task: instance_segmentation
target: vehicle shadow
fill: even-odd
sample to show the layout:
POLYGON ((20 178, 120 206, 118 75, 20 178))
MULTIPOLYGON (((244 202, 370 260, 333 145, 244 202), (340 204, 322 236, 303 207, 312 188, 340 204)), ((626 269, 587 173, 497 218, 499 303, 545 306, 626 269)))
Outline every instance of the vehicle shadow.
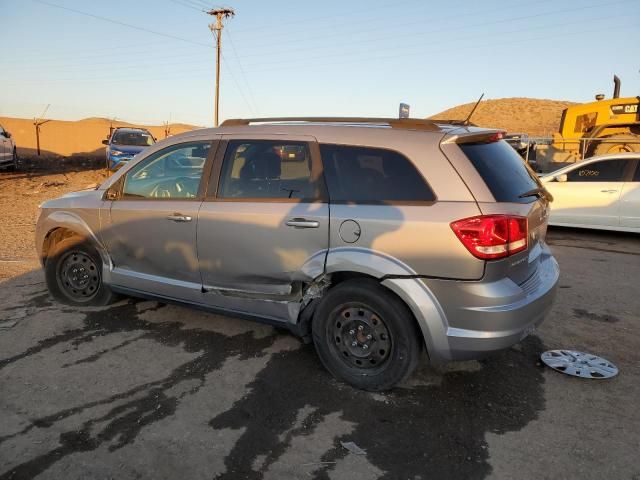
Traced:
MULTIPOLYGON (((340 442, 349 440, 364 449, 367 468, 377 476, 389 478, 483 478, 491 472, 486 434, 517 431, 535 419, 544 406, 542 370, 535 363, 543 345, 537 337, 487 360, 462 364, 437 372, 423 365, 408 384, 384 395, 358 391, 333 379, 320 363, 312 347, 270 327, 160 303, 127 299, 107 308, 70 308, 52 301, 38 272, 30 272, 0 284, 1 316, 17 323, 0 337, 0 382, 3 386, 0 449, 3 467, 0 479, 33 477, 45 472, 54 476, 69 476, 68 469, 78 469, 88 476, 123 474, 117 465, 130 465, 127 476, 156 476, 158 451, 163 453, 161 477, 254 478, 277 476, 328 478, 332 470, 357 468, 357 463, 340 442), (217 463, 210 465, 201 451, 189 452, 199 443, 216 446, 217 463), (313 467, 293 460, 299 455, 312 459, 313 467)), ((276 252, 278 233, 270 225, 259 227, 237 221, 216 223, 216 228, 233 231, 236 239, 261 239, 259 250, 241 249, 247 276, 253 260, 266 255, 275 263, 283 260, 276 252)), ((188 241, 179 249, 167 235, 150 235, 149 242, 166 256, 152 259, 143 245, 131 253, 151 264, 161 261, 163 270, 176 272, 175 262, 195 273, 198 269, 198 255, 188 241)), ((387 205, 386 230, 380 228, 359 247, 369 248, 382 237, 402 228, 402 210, 387 205)), ((152 233, 152 218, 126 226, 138 232, 152 233)), ((291 272, 290 265, 280 263, 280 272, 291 272)), ((225 257, 215 267, 225 269, 225 257)), ((355 219, 358 206, 352 205, 355 219)))

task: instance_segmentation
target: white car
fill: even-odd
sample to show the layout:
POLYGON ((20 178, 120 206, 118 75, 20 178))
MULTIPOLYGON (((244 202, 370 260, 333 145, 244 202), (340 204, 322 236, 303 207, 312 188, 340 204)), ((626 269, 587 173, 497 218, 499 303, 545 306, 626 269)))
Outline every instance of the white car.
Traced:
POLYGON ((640 153, 622 153, 593 157, 544 175, 540 177, 545 187, 554 196, 549 221, 550 225, 634 232, 640 232, 640 153))
POLYGON ((7 131, 0 125, 0 168, 8 168, 17 169, 17 153, 15 144, 10 133, 7 131))

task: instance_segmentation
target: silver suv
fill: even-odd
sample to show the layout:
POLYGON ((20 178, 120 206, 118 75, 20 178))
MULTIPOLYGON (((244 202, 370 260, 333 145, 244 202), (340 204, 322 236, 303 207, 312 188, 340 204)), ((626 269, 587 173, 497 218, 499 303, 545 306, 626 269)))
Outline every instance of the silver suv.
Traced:
POLYGON ((74 305, 108 304, 116 293, 176 302, 284 326, 314 345, 323 363, 334 376, 367 391, 389 389, 412 373, 424 348, 432 363, 475 358, 512 346, 533 331, 551 307, 560 270, 545 243, 549 197, 535 175, 497 131, 414 119, 289 118, 227 121, 220 128, 195 131, 171 137, 151 147, 95 190, 73 193, 44 204, 37 225, 36 240, 50 292, 57 300, 74 305))

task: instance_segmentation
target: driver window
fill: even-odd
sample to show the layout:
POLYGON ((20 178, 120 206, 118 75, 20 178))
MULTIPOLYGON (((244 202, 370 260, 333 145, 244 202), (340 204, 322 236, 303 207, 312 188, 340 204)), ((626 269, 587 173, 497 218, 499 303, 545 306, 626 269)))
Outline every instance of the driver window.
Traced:
POLYGON ((191 142, 173 146, 155 153, 131 169, 125 176, 122 198, 141 198, 160 199, 193 198, 197 196, 204 165, 212 142, 191 142))

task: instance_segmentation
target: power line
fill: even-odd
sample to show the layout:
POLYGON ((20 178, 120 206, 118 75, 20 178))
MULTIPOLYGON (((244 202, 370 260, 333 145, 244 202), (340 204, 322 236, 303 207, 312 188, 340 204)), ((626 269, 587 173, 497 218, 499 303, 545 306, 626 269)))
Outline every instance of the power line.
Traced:
MULTIPOLYGON (((162 62, 158 62, 156 58, 149 58, 147 62, 139 60, 121 61, 111 63, 102 61, 98 63, 93 63, 67 66, 63 65, 56 65, 46 68, 48 72, 58 69, 66 71, 77 69, 87 70, 87 67, 95 66, 99 71, 110 65, 117 65, 118 70, 143 67, 159 67, 192 65, 200 63, 199 61, 166 62, 165 59, 177 58, 181 59, 192 58, 200 58, 202 54, 194 53, 171 55, 162 55, 162 62)), ((499 34, 519 33, 527 31, 544 29, 580 23, 581 24, 594 20, 600 21, 629 15, 627 14, 620 14, 577 20, 570 22, 564 21, 558 24, 554 24, 523 28, 503 32, 499 34)), ((266 52, 272 57, 286 55, 299 51, 307 52, 311 50, 326 49, 333 46, 342 47, 342 44, 329 45, 325 44, 320 47, 308 47, 266 52)), ((250 86, 246 78, 246 71, 239 59, 265 55, 266 53, 250 54, 239 57, 235 44, 227 31, 233 51, 238 61, 241 72, 244 76, 250 96, 253 97, 250 86)), ((284 61, 272 58, 267 62, 256 62, 248 64, 252 66, 279 63, 295 64, 295 60, 288 58, 284 61)), ((36 65, 30 64, 11 68, 11 72, 15 71, 36 70, 41 71, 41 64, 36 65)), ((398 46, 376 47, 374 51, 393 50, 398 46)), ((443 29, 437 29, 414 33, 418 35, 436 33, 443 29)), ((315 59, 332 57, 332 55, 311 56, 306 55, 304 59, 315 59)), ((484 25, 476 23, 471 25, 462 25, 453 29, 467 29, 471 27, 484 25)), ((87 57, 77 57, 73 59, 91 59, 106 56, 97 54, 87 57)), ((455 41, 475 38, 476 35, 462 37, 458 36, 454 37, 455 41)), ((444 42, 448 43, 452 40, 444 39, 437 42, 430 41, 430 45, 444 42)), ((357 54, 361 51, 352 51, 346 52, 341 50, 340 54, 357 54)), ((349 45, 366 43, 361 41, 352 41, 349 45)), ((122 57, 122 52, 106 54, 122 57)), ((401 46, 405 50, 412 47, 405 43, 401 46)), ((125 54, 137 53, 127 49, 125 54)), ((367 49, 364 53, 369 53, 373 49, 367 49)), ((482 34, 483 38, 488 35, 482 34)))
MULTIPOLYGON (((531 31, 557 27, 563 27, 574 24, 585 25, 583 20, 576 21, 503 31, 490 34, 478 33, 460 37, 455 37, 456 42, 467 42, 479 38, 485 38, 489 36, 503 36, 515 33, 519 34, 531 31)), ((149 69, 156 65, 160 68, 178 66, 203 64, 199 61, 188 61, 184 62, 163 62, 150 65, 138 63, 126 67, 118 68, 118 71, 125 68, 137 69, 142 68, 149 69)), ((429 50, 424 50, 422 44, 404 44, 402 56, 408 56, 420 54, 429 54, 429 50)), ((120 73, 115 77, 109 77, 104 74, 97 76, 83 76, 82 80, 101 80, 101 79, 118 81, 128 79, 120 73)), ((285 60, 271 60, 265 64, 272 66, 284 63, 293 67, 301 63, 291 58, 285 60)), ((303 62, 325 58, 335 58, 335 53, 317 56, 304 56, 303 62)), ((354 51, 341 52, 343 56, 372 52, 372 50, 358 50, 354 51)), ((429 42, 429 46, 444 44, 451 44, 452 40, 442 39, 436 42, 429 42)), ((593 18, 589 20, 596 20, 600 23, 605 20, 625 15, 610 15, 612 16, 593 18)), ((81 80, 74 77, 66 77, 61 79, 53 79, 53 82, 58 81, 64 82, 81 80)), ((261 72, 282 69, 276 66, 274 68, 260 69, 252 69, 251 72, 261 72)), ((371 56, 348 60, 353 63, 367 61, 371 56)), ((396 46, 375 49, 376 52, 395 50, 396 46)), ((176 74, 182 74, 182 72, 163 73, 163 78, 176 74)), ((263 66, 266 62, 252 63, 248 66, 263 66)), ((96 72, 104 70, 105 64, 99 64, 96 72)), ((42 79, 33 79, 31 83, 41 83, 42 79)), ((127 78, 138 79, 139 75, 135 74, 127 78)), ((628 25, 618 24, 617 28, 623 28, 628 25)), ((460 49, 458 46, 447 51, 455 51, 460 49)), ((195 70, 191 69, 191 73, 209 70, 195 70)), ((544 37, 534 37, 534 39, 541 38, 549 38, 546 34, 544 37)), ((223 58, 224 63, 228 64, 227 58, 223 58)), ((148 77, 146 77, 140 81, 148 81, 148 77)), ((78 66, 86 70, 86 66, 78 66)), ((65 73, 68 68, 64 68, 65 73)), ((30 80, 25 80, 26 84, 30 80)))
MULTIPOLYGON (((314 62, 303 64, 293 62, 292 66, 310 68, 316 67, 325 68, 329 65, 353 64, 376 60, 393 59, 416 55, 416 52, 407 52, 405 53, 382 56, 360 57, 356 59, 348 59, 325 63, 314 62)), ((62 84, 71 81, 81 82, 86 81, 92 83, 108 83, 149 82, 149 78, 141 78, 138 74, 127 79, 120 75, 112 78, 101 75, 94 77, 84 77, 79 79, 75 77, 54 80, 62 84)), ((465 50, 498 46, 504 46, 504 40, 498 40, 492 43, 480 44, 468 41, 466 46, 429 50, 423 50, 417 53, 424 55, 435 55, 443 53, 453 53, 465 50)), ((606 31, 608 27, 604 28, 565 32, 555 35, 546 35, 512 40, 510 44, 524 43, 546 39, 577 35, 594 32, 606 31)), ((191 70, 187 76, 182 72, 165 73, 162 78, 193 78, 192 73, 208 72, 208 68, 200 70, 191 70)), ((633 23, 628 25, 617 25, 617 30, 623 31, 627 28, 633 28, 637 25, 633 23)), ((281 70, 281 66, 272 68, 255 70, 251 72, 266 72, 276 70, 281 70)), ((30 83, 39 85, 43 83, 41 79, 32 79, 30 83)), ((28 80, 15 85, 22 85, 29 82, 28 80)), ((313 56, 303 60, 314 60, 313 56)), ((250 107, 247 101, 247 106, 250 107)))
MULTIPOLYGON (((403 22, 397 25, 401 32, 393 35, 393 39, 406 38, 431 34, 439 31, 448 33, 453 30, 498 24, 509 22, 513 22, 546 16, 573 12, 625 3, 634 2, 638 0, 618 0, 611 2, 599 3, 564 9, 542 12, 526 15, 514 16, 472 24, 441 27, 435 30, 423 30, 424 26, 438 24, 444 19, 453 18, 458 19, 463 16, 472 16, 492 11, 484 9, 477 11, 465 13, 458 13, 431 19, 427 24, 423 20, 419 20, 403 22), (406 27, 411 25, 419 25, 422 29, 418 32, 406 32, 406 27)), ((370 43, 376 40, 388 41, 389 37, 388 34, 379 37, 354 40, 353 35, 363 34, 380 31, 380 27, 360 29, 355 29, 350 27, 348 31, 349 39, 349 44, 360 43, 370 43)), ((322 33, 316 36, 305 36, 305 41, 314 40, 318 40, 322 42, 322 47, 326 46, 326 33, 322 33)), ((284 42, 276 42, 268 44, 261 43, 261 47, 265 49, 270 49, 282 44, 284 42)), ((269 35, 270 39, 279 35, 291 35, 290 31, 279 34, 275 33, 269 35)), ((554 2, 557 0, 542 0, 537 4, 549 2, 554 2)), ((384 25, 385 32, 389 32, 393 29, 384 25)), ((263 55, 259 52, 254 52, 254 56, 263 55)), ((502 8, 496 11, 503 11, 506 9, 502 8)))
POLYGON ((194 6, 192 4, 185 2, 187 1, 175 0, 169 0, 172 2, 178 5, 202 12, 203 10, 203 8, 194 6))
POLYGON ((229 31, 227 31, 227 35, 240 70, 241 74, 243 78, 248 91, 252 102, 255 108, 255 112, 256 116, 259 116, 257 104, 243 67, 239 57, 235 48, 235 46, 229 31))
POLYGON ((149 29, 106 17, 89 13, 49 2, 45 0, 32 0, 38 3, 52 7, 68 11, 85 16, 104 21, 126 27, 145 32, 188 43, 194 45, 210 48, 212 47, 209 45, 173 35, 149 29))
MULTIPOLYGON (((164 33, 112 19, 110 18, 97 15, 71 8, 52 3, 45 0, 33 0, 36 2, 56 8, 73 12, 82 15, 112 23, 145 32, 165 37, 195 45, 211 48, 210 45, 194 41, 173 35, 164 33)), ((229 71, 241 95, 251 110, 251 108, 245 97, 241 87, 230 69, 229 71)))

